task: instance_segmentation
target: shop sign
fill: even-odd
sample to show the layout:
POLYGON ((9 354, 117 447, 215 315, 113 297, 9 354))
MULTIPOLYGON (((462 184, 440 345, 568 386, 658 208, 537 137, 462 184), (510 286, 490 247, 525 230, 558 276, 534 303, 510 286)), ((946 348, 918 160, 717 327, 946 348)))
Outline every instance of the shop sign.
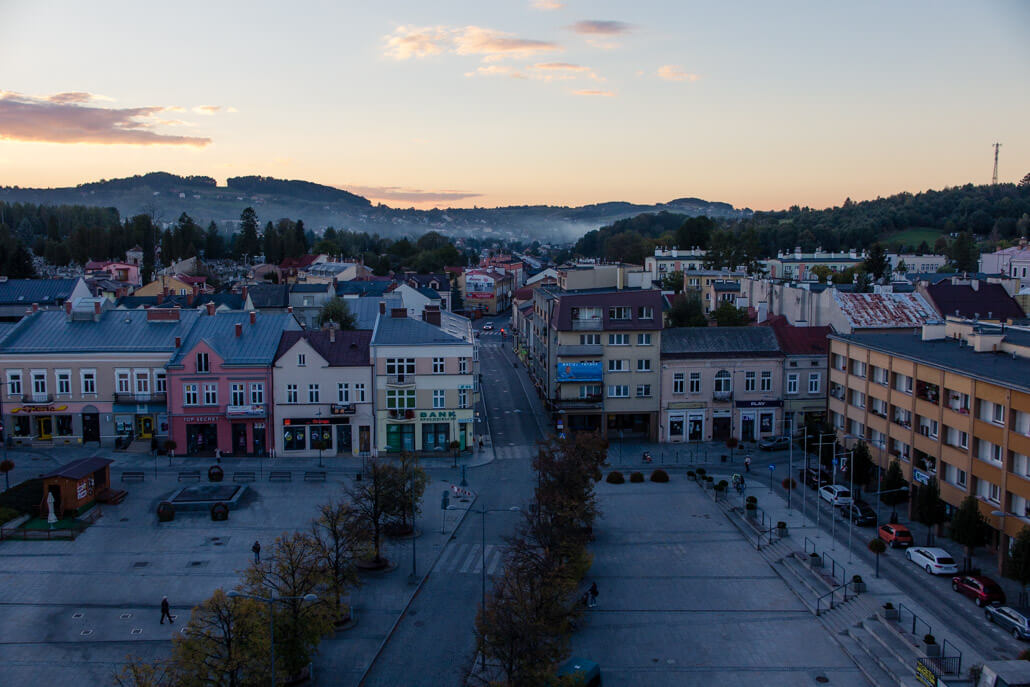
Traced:
POLYGON ((346 414, 356 414, 356 409, 353 404, 348 404, 334 403, 331 407, 331 413, 335 415, 346 414))
POLYGON ((420 411, 419 415, 419 419, 423 420, 430 419, 454 419, 458 416, 455 411, 451 410, 452 411, 420 411))
POLYGON ((11 410, 12 414, 16 414, 20 412, 27 413, 43 413, 50 414, 67 410, 68 406, 66 405, 57 406, 53 404, 48 404, 44 405, 33 405, 21 407, 16 407, 11 410))
POLYGON ((227 416, 248 417, 265 417, 265 405, 228 405, 226 412, 227 416))
POLYGON ((93 477, 88 477, 79 481, 76 486, 76 495, 78 500, 82 500, 94 494, 94 481, 93 477))
POLYGON ((184 416, 183 421, 187 424, 204 424, 215 423, 221 418, 216 415, 196 415, 194 416, 184 416))
POLYGON ((737 400, 735 404, 737 408, 752 408, 775 407, 782 407, 784 401, 780 400, 737 400))
POLYGON ((913 480, 923 485, 928 485, 930 476, 926 473, 918 469, 913 468, 913 480))
POLYGON ((701 402, 692 401, 690 402, 672 402, 668 404, 668 409, 702 409, 706 407, 706 402, 701 402))

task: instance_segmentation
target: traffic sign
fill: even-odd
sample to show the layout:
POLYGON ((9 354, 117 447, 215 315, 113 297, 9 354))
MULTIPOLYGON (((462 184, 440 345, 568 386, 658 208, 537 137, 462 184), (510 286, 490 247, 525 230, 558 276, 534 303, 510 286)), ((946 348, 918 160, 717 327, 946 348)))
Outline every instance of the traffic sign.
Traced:
POLYGON ((839 461, 837 458, 833 458, 832 461, 833 466, 835 466, 835 467, 839 465, 839 461))
POLYGON ((769 464, 768 468, 771 471, 775 470, 776 467, 775 464, 769 464))
POLYGON ((559 439, 564 440, 566 439, 566 435, 565 432, 560 432, 559 437, 559 439))

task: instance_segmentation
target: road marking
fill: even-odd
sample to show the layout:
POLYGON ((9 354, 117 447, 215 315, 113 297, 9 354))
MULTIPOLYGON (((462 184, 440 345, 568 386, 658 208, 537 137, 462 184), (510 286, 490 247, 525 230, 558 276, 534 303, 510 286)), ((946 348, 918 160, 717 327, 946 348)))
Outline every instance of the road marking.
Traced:
POLYGON ((475 564, 480 558, 480 545, 473 545, 470 552, 465 560, 465 562, 457 572, 464 574, 470 572, 470 566, 475 564))

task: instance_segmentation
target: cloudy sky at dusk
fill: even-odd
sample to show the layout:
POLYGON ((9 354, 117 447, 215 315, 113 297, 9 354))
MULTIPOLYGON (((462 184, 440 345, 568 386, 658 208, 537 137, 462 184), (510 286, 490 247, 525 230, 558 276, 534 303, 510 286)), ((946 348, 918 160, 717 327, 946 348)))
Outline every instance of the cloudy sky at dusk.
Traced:
POLYGON ((545 0, 326 2, 174 2, 0 0, 0 185, 62 186, 159 170, 217 178, 250 174, 305 179, 344 188, 396 207, 587 203, 612 200, 658 202, 689 195, 767 210, 798 203, 819 207, 903 191, 991 181, 992 142, 1001 141, 1001 179, 1014 182, 1030 171, 1030 6, 1025 0, 866 2, 741 2, 545 0))

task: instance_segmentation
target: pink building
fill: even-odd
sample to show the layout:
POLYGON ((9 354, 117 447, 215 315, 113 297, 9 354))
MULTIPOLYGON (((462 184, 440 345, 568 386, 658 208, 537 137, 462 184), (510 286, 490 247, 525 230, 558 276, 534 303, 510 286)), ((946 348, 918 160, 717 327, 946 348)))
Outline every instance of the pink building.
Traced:
POLYGON ((221 455, 269 455, 275 448, 271 411, 272 369, 282 332, 301 329, 291 313, 223 312, 201 316, 167 366, 167 399, 170 427, 169 436, 176 444, 176 455, 215 456, 216 449, 221 455))
POLYGON ((97 261, 90 261, 85 266, 86 272, 105 272, 110 275, 110 278, 116 281, 128 283, 137 287, 141 285, 140 265, 126 262, 108 261, 99 262, 97 261))

